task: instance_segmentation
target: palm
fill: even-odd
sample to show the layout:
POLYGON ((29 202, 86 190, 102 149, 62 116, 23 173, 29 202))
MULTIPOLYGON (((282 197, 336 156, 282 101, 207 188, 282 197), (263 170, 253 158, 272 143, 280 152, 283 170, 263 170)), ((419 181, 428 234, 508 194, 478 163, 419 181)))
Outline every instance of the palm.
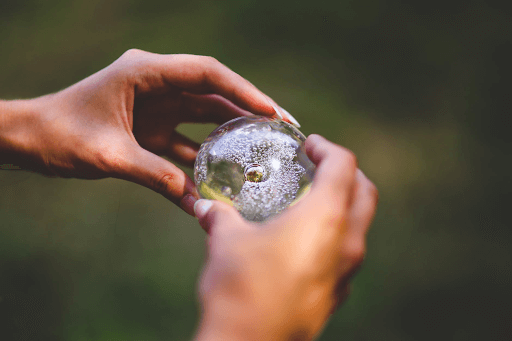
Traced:
POLYGON ((188 194, 196 196, 194 183, 182 170, 158 156, 165 156, 190 167, 197 156, 198 144, 176 132, 177 125, 184 122, 221 123, 239 116, 254 114, 273 116, 277 113, 274 103, 247 81, 211 57, 184 55, 158 55, 132 49, 108 67, 72 86, 48 98, 50 111, 40 119, 45 127, 39 142, 36 165, 45 173, 66 177, 93 178, 116 177, 140 184, 160 193, 192 214, 192 201, 182 202, 188 194))
POLYGON ((217 95, 197 95, 174 89, 162 94, 136 98, 133 113, 133 134, 141 147, 158 155, 164 155, 185 165, 192 167, 199 145, 185 137, 176 131, 177 126, 182 123, 222 123, 230 119, 251 113, 239 108, 227 100, 217 95))

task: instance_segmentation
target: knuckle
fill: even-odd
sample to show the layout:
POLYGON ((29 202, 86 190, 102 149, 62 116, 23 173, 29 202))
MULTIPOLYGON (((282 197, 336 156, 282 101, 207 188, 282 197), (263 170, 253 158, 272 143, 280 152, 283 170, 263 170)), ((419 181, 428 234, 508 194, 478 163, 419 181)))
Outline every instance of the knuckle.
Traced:
POLYGON ((336 195, 340 195, 342 191, 346 191, 349 187, 348 185, 353 184, 356 176, 357 166, 357 159, 354 153, 342 147, 337 146, 334 150, 331 150, 330 154, 332 158, 329 162, 329 168, 328 173, 332 178, 332 183, 331 190, 335 191, 336 195))
POLYGON ((121 69, 125 70, 131 73, 134 71, 139 71, 145 68, 147 64, 146 62, 148 58, 147 57, 148 53, 142 50, 132 48, 128 50, 122 54, 118 61, 120 65, 121 69))
POLYGON ((172 184, 174 181, 176 177, 174 174, 170 173, 164 173, 164 174, 157 178, 157 179, 154 184, 155 191, 160 194, 164 195, 170 192, 171 187, 172 189, 172 184))
POLYGON ((119 167, 117 167, 118 163, 119 163, 116 158, 116 154, 110 150, 103 148, 99 148, 93 155, 94 163, 96 167, 104 172, 109 176, 115 175, 119 167))
POLYGON ((203 88, 203 91, 208 91, 218 72, 220 63, 214 57, 208 56, 197 56, 193 62, 193 67, 197 69, 197 70, 201 70, 201 79, 200 83, 203 88))
POLYGON ((202 56, 202 63, 203 63, 209 67, 217 67, 220 63, 217 59, 211 56, 202 56))
POLYGON ((340 166, 344 165, 344 166, 354 170, 354 173, 357 168, 358 164, 358 163, 356 155, 350 150, 344 147, 337 145, 333 145, 332 148, 329 153, 331 155, 335 158, 337 162, 340 166))
POLYGON ((131 48, 123 53, 121 57, 121 58, 126 59, 132 59, 136 58, 141 55, 144 51, 135 48, 131 48))
POLYGON ((344 162, 348 164, 351 168, 356 169, 357 169, 358 165, 358 161, 356 156, 351 150, 344 148, 343 149, 343 156, 344 162))
POLYGON ((110 149, 110 150, 102 152, 102 154, 99 158, 102 166, 102 170, 109 176, 116 176, 123 173, 126 168, 127 160, 125 156, 126 154, 125 150, 114 149, 110 149))
POLYGON ((203 56, 201 62, 204 67, 205 73, 205 80, 209 80, 216 77, 217 76, 221 73, 222 73, 222 69, 224 65, 217 60, 216 58, 209 56, 203 56))
POLYGON ((350 246, 345 249, 344 255, 347 261, 351 264, 354 269, 356 269, 360 267, 364 260, 365 252, 365 248, 364 243, 360 242, 359 243, 355 243, 350 245, 350 246))
POLYGON ((378 203, 379 197, 379 192, 376 186, 370 180, 367 191, 370 197, 371 197, 375 204, 378 203))
POLYGON ((344 160, 346 156, 345 154, 345 150, 340 146, 334 145, 330 151, 328 153, 337 160, 341 163, 344 160))

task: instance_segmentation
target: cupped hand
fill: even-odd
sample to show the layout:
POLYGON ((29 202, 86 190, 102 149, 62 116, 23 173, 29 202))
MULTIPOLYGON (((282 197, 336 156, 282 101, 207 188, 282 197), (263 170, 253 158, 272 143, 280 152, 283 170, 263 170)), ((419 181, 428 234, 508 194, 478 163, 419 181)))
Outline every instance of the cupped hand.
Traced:
MULTIPOLYGON (((233 118, 252 114, 274 116, 279 110, 274 102, 246 80, 213 58, 193 55, 160 55, 137 50, 129 50, 109 66, 63 91, 34 100, 34 111, 39 113, 31 123, 31 145, 26 157, 32 163, 29 167, 46 175, 92 179, 114 177, 132 181, 154 190, 179 205, 191 214, 197 193, 191 180, 179 167, 159 156, 166 156, 184 165, 192 166, 198 150, 198 145, 176 131, 178 125, 185 122, 222 123, 233 118)), ((291 121, 285 114, 285 120, 291 121)))
POLYGON ((306 150, 309 157, 318 166, 311 189, 300 201, 275 218, 263 224, 250 223, 242 219, 234 208, 217 201, 198 201, 195 208, 200 224, 209 234, 208 258, 199 286, 203 315, 197 340, 309 340, 319 333, 328 318, 348 294, 350 280, 362 263, 365 252, 365 238, 376 209, 377 191, 375 187, 358 168, 355 156, 349 151, 328 141, 317 135, 311 135, 306 141, 306 150))

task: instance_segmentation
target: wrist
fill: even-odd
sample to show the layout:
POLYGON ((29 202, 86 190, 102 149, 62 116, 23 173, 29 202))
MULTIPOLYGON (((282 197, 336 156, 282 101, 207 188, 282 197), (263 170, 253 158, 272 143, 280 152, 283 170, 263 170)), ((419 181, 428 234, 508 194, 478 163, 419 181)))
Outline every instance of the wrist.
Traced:
POLYGON ((30 99, 28 100, 20 100, 0 101, 0 169, 31 169, 39 158, 37 152, 42 147, 37 141, 37 128, 42 107, 40 99, 30 99))

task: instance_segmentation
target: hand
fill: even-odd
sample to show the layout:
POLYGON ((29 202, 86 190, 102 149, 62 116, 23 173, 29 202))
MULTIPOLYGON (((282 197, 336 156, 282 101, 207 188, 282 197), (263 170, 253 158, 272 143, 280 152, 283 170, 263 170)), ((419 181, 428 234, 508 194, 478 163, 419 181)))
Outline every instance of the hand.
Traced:
POLYGON ((130 50, 109 66, 76 84, 55 94, 23 102, 28 111, 38 113, 31 117, 23 132, 18 132, 17 137, 22 139, 15 149, 23 149, 23 167, 53 176, 95 179, 107 177, 115 177, 135 182, 154 190, 184 208, 188 213, 193 214, 193 204, 197 195, 193 182, 181 169, 157 155, 166 156, 188 166, 192 166, 199 147, 196 143, 181 135, 175 129, 182 122, 207 122, 222 123, 235 117, 253 114, 269 116, 277 115, 276 104, 250 83, 211 57, 187 55, 160 55, 137 50, 130 50))
POLYGON ((197 340, 309 340, 318 334, 328 318, 348 294, 350 280, 362 263, 365 252, 365 237, 375 212, 377 201, 377 189, 358 168, 355 156, 349 151, 328 141, 317 135, 311 135, 306 141, 306 151, 311 160, 318 166, 311 190, 296 204, 265 224, 255 224, 244 221, 235 209, 221 202, 200 200, 196 204, 196 214, 202 227, 210 234, 208 258, 199 286, 200 298, 203 311, 202 322, 197 336, 197 340))

